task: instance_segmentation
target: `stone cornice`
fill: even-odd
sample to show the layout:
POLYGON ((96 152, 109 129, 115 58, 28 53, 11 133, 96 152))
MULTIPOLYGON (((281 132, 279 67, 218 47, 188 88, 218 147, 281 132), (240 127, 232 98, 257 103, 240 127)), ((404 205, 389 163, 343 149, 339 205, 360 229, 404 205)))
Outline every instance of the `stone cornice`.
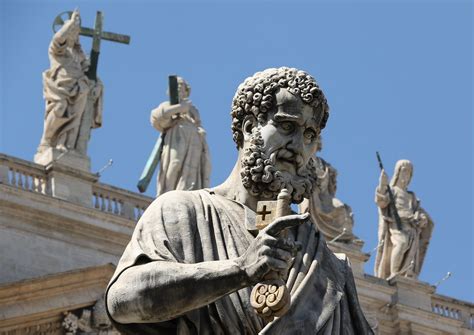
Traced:
POLYGON ((408 306, 397 303, 394 307, 397 313, 398 319, 399 320, 407 321, 413 324, 418 324, 431 329, 450 333, 455 334, 457 329, 461 328, 463 325, 463 321, 452 318, 447 317, 427 311, 421 309, 408 306))
POLYGON ((4 219, 3 225, 8 225, 12 228, 36 233, 51 238, 51 231, 55 231, 54 238, 86 247, 92 247, 114 255, 120 256, 129 240, 135 225, 134 221, 95 209, 82 206, 46 195, 16 188, 8 185, 0 184, 0 218, 4 219), (7 220, 12 216, 15 220, 7 220))
POLYGON ((114 267, 111 263, 106 265, 86 268, 42 277, 33 279, 20 281, 9 284, 0 285, 0 330, 5 330, 9 327, 16 327, 26 322, 31 323, 33 319, 39 321, 48 318, 57 318, 61 313, 75 309, 90 306, 103 295, 106 286, 114 271, 114 267))

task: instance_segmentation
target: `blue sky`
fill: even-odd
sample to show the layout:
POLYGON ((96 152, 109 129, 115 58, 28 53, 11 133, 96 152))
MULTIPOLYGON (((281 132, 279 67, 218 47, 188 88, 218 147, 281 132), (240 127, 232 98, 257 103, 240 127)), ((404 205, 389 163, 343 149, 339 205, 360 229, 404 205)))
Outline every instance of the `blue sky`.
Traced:
MULTIPOLYGON (((149 112, 166 98, 167 76, 174 73, 183 76, 192 86, 191 98, 200 111, 212 155, 212 184, 216 185, 223 181, 231 170, 237 155, 230 133, 230 104, 236 88, 241 81, 255 72, 269 67, 288 66, 300 68, 315 76, 327 97, 331 110, 327 128, 323 131, 324 149, 320 155, 339 170, 338 197, 352 207, 355 214, 355 233, 367 242, 364 248, 367 252, 377 245, 377 209, 373 200, 379 172, 374 152, 379 149, 390 176, 397 159, 406 158, 414 162, 415 172, 411 186, 435 221, 435 229, 420 280, 434 284, 450 270, 454 275, 437 289, 439 293, 474 302, 473 209, 473 122, 472 117, 473 37, 472 33, 473 9, 469 1, 405 1, 395 2, 357 1, 122 1, 48 1, 2 0, 0 6, 0 152, 32 161, 42 133, 44 110, 41 73, 49 66, 47 50, 52 34, 51 23, 58 13, 80 7, 83 25, 92 27, 96 10, 104 11, 104 30, 131 35, 131 44, 127 46, 104 41, 102 45, 98 72, 105 86, 103 128, 93 131, 89 152, 94 173, 112 158, 115 164, 102 175, 102 182, 133 190, 158 134, 149 124, 149 112)), ((90 51, 90 38, 81 38, 86 52, 90 51)), ((372 274, 373 258, 366 266, 366 271, 372 274)), ((155 191, 153 184, 147 194, 153 195, 155 191)))

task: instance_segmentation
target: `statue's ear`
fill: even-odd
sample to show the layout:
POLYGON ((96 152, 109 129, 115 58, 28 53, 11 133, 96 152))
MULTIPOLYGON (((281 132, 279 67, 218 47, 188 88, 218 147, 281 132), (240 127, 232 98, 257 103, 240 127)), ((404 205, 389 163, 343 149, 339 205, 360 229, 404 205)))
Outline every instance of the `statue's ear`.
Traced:
POLYGON ((247 115, 244 119, 242 125, 242 132, 244 140, 245 141, 249 139, 251 135, 254 128, 257 127, 257 122, 256 118, 252 115, 247 115))

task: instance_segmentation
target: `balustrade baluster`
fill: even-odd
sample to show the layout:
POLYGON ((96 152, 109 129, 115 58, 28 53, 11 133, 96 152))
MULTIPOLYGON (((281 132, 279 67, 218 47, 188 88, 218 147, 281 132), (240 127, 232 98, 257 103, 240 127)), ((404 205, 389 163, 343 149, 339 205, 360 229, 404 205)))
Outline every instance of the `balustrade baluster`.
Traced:
POLYGON ((14 185, 14 174, 15 176, 13 168, 10 167, 8 173, 8 184, 10 185, 14 185))
POLYGON ((98 194, 95 192, 93 192, 93 202, 94 208, 99 209, 100 205, 99 207, 99 203, 98 194))
POLYGON ((31 186, 30 179, 30 175, 25 173, 24 176, 25 181, 24 186, 25 190, 31 190, 30 187, 31 186))
POLYGON ((114 198, 114 208, 113 213, 115 214, 119 214, 120 210, 119 212, 119 200, 116 198, 114 198))
POLYGON ((107 210, 105 211, 110 212, 112 212, 112 200, 113 202, 112 197, 111 199, 108 195, 107 197, 107 210))
POLYGON ((105 197, 103 194, 100 194, 101 202, 101 208, 100 206, 101 211, 105 211, 106 208, 105 197))
POLYGON ((40 177, 38 175, 34 175, 33 178, 33 191, 36 192, 41 193, 41 184, 40 177))
POLYGON ((19 188, 23 188, 23 181, 21 172, 18 170, 16 171, 17 179, 17 187, 19 188))

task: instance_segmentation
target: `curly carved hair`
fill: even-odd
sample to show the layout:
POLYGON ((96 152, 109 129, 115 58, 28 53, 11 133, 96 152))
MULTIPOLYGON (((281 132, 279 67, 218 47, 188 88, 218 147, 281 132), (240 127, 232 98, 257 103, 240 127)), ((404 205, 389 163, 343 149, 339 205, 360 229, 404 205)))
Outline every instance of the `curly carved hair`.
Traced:
POLYGON ((274 108, 275 95, 280 88, 285 88, 292 94, 301 98, 303 102, 313 107, 318 113, 320 130, 325 127, 329 114, 329 107, 326 99, 322 91, 314 78, 305 72, 294 68, 281 67, 279 68, 272 68, 259 72, 248 78, 239 86, 233 99, 231 112, 233 139, 237 147, 241 147, 243 143, 242 125, 246 115, 250 114, 256 117, 259 123, 263 123, 267 118, 267 112, 274 108))

